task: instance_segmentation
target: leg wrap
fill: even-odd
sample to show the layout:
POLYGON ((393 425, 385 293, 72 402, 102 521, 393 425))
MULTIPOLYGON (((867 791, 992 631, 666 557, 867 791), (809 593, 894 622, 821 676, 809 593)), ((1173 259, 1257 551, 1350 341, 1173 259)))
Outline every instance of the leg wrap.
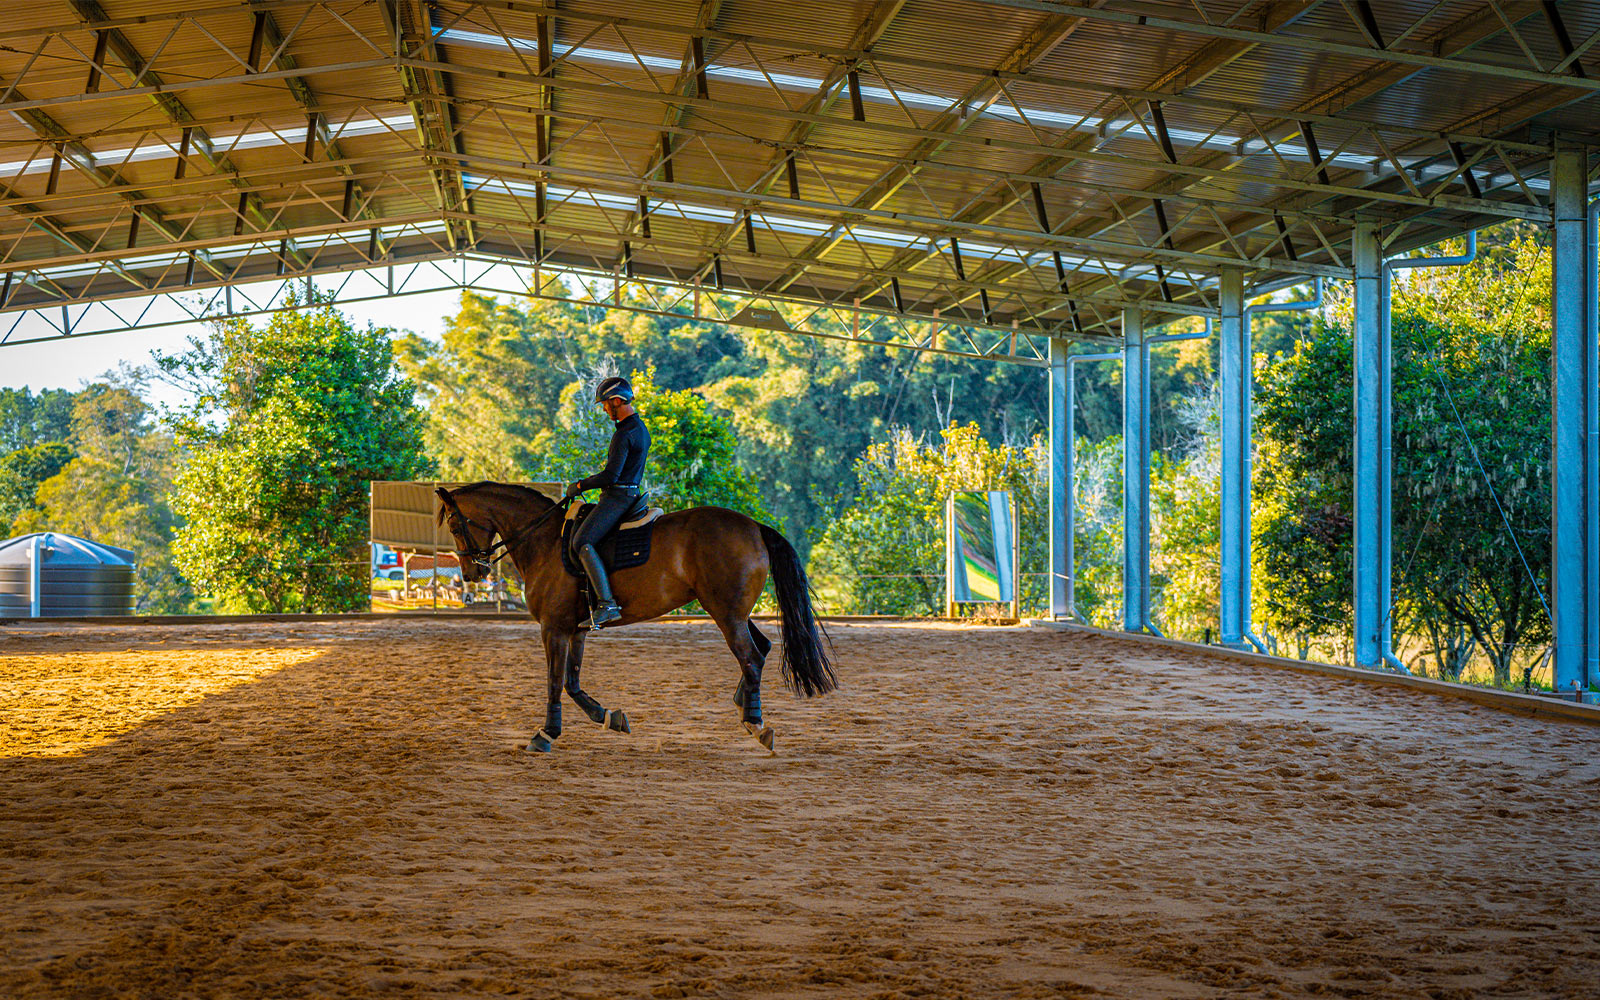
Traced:
POLYGON ((759 688, 750 688, 742 680, 735 697, 735 702, 742 708, 742 721, 760 724, 762 718, 761 709, 761 697, 759 688))
POLYGON ((573 701, 585 714, 591 721, 604 724, 605 709, 598 701, 581 690, 571 687, 569 694, 573 701))

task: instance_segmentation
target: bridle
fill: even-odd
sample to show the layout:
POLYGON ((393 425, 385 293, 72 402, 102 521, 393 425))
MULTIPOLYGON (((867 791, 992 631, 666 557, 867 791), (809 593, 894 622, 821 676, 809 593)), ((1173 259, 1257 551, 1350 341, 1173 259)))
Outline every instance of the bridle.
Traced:
POLYGON ((477 521, 464 514, 459 507, 455 498, 450 492, 441 488, 437 492, 448 511, 449 523, 453 535, 464 536, 470 546, 474 536, 462 526, 475 527, 486 533, 491 542, 488 546, 459 549, 459 553, 488 572, 499 553, 507 553, 554 513, 567 510, 574 498, 566 497, 508 538, 494 526, 477 521), (498 542, 493 541, 497 533, 501 536, 498 542))

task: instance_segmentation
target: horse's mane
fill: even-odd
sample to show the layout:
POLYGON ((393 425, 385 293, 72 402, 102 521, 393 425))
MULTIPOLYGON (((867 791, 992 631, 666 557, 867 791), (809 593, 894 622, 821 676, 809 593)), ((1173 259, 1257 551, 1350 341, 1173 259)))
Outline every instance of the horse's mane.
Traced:
MULTIPOLYGON (((459 486, 450 492, 453 497, 490 488, 515 491, 529 499, 538 501, 544 509, 555 506, 556 502, 547 497, 537 489, 521 484, 485 480, 459 486)), ((445 509, 441 506, 436 512, 436 521, 442 523, 445 509)))
POLYGON ((518 491, 527 497, 541 501, 548 506, 556 503, 538 490, 522 484, 493 481, 479 481, 458 487, 452 492, 457 495, 491 487, 518 491))

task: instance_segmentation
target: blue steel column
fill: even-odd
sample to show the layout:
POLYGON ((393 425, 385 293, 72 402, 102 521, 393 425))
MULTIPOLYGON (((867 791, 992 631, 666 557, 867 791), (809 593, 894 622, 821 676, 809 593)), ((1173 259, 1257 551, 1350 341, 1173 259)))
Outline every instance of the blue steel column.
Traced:
POLYGON ((1591 577, 1591 551, 1600 541, 1590 535, 1591 513, 1596 502, 1588 435, 1596 388, 1591 372, 1587 293, 1591 283, 1585 267, 1588 256, 1586 186, 1588 152, 1585 147, 1558 146, 1550 176, 1554 206, 1552 371, 1552 537, 1551 606, 1554 634, 1552 659, 1555 690, 1570 693, 1586 686, 1590 657, 1598 638, 1590 631, 1590 604, 1597 582, 1591 577))
POLYGON ((1381 260, 1377 228, 1372 222, 1357 222, 1353 249, 1355 276, 1353 351, 1354 434, 1353 489, 1354 554, 1353 587, 1354 648, 1356 665, 1374 669, 1382 663, 1380 633, 1383 627, 1383 590, 1381 498, 1383 405, 1381 395, 1385 380, 1382 369, 1381 260))
POLYGON ((1379 505, 1378 531, 1379 541, 1378 606, 1380 610, 1379 657, 1392 666, 1401 663, 1393 653, 1393 610, 1392 577, 1393 571, 1392 514, 1393 394, 1392 381, 1393 365, 1391 313, 1392 297, 1392 272, 1388 262, 1384 261, 1380 250, 1379 279, 1378 283, 1380 316, 1378 360, 1380 374, 1379 401, 1379 440, 1380 466, 1377 482, 1379 505))
POLYGON ((1250 403, 1251 346, 1246 341, 1243 317, 1243 271, 1230 268, 1220 272, 1219 366, 1221 442, 1220 507, 1220 592, 1219 607, 1220 643, 1235 648, 1244 648, 1249 619, 1250 424, 1248 419, 1250 403))
POLYGON ((1124 341, 1123 358, 1124 511, 1123 621, 1125 630, 1142 631, 1149 620, 1149 396, 1147 372, 1148 352, 1144 337, 1142 311, 1129 307, 1122 312, 1124 341))
POLYGON ((1589 640, 1587 653, 1586 682, 1590 688, 1600 688, 1600 198, 1590 203, 1586 223, 1586 315, 1585 334, 1588 380, 1587 439, 1588 562, 1585 577, 1587 581, 1587 632, 1589 640))
POLYGON ((1050 455, 1049 520, 1049 616, 1053 619, 1068 617, 1072 608, 1071 575, 1073 552, 1072 524, 1073 482, 1073 460, 1070 422, 1073 418, 1070 397, 1068 354, 1069 342, 1061 338, 1051 338, 1049 345, 1048 387, 1049 399, 1049 451, 1050 455))

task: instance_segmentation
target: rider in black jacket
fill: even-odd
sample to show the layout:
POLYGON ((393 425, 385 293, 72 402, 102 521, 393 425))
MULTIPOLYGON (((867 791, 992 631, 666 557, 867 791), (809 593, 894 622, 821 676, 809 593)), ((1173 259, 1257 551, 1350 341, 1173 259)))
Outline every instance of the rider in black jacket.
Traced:
POLYGON ((638 498, 651 437, 632 404, 634 393, 628 381, 618 375, 602 380, 597 388, 596 398, 615 425, 606 465, 600 472, 573 483, 566 488, 566 496, 572 496, 594 487, 602 488, 601 498, 593 511, 584 519, 574 543, 577 556, 593 586, 596 602, 591 619, 581 627, 597 628, 621 617, 621 609, 613 597, 608 576, 595 547, 621 520, 638 498))

